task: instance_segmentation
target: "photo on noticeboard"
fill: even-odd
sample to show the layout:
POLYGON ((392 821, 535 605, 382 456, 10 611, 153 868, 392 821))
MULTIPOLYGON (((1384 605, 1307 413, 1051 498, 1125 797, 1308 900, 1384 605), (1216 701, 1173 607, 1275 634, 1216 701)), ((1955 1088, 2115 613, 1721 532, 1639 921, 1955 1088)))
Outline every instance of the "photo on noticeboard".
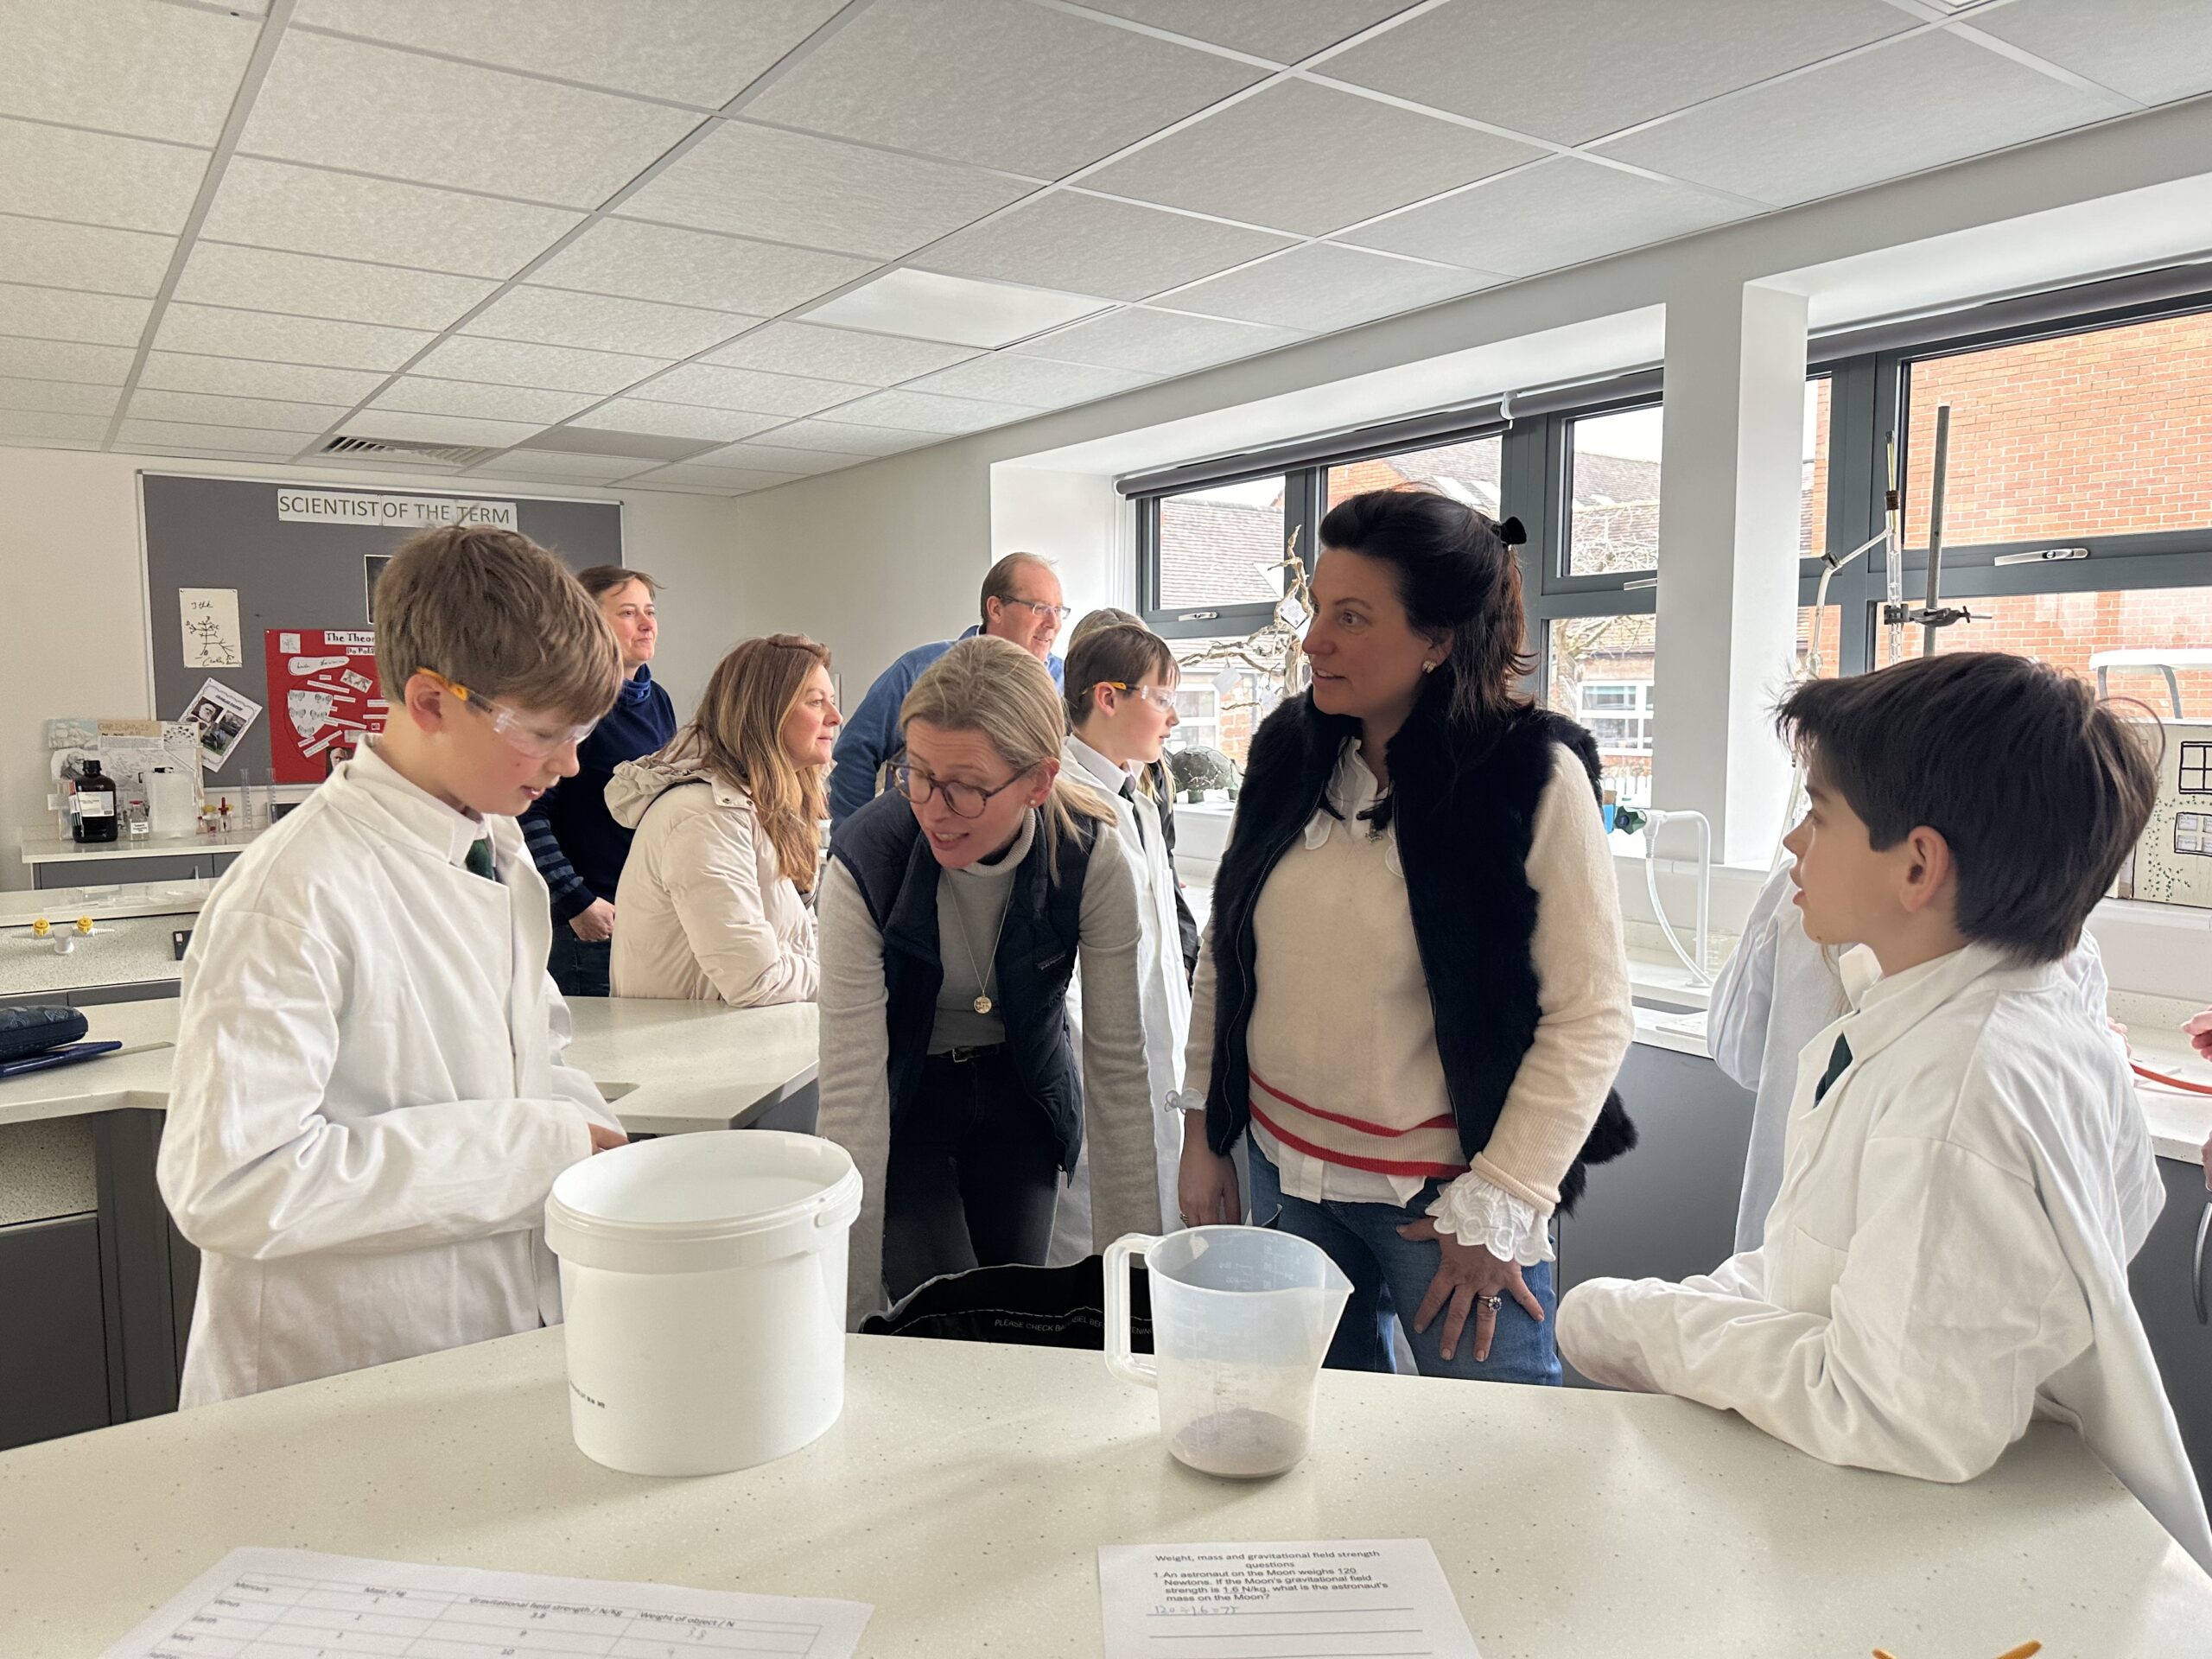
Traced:
POLYGON ((391 555, 365 555, 365 594, 367 625, 372 628, 376 621, 376 588, 384 569, 391 561, 391 555))

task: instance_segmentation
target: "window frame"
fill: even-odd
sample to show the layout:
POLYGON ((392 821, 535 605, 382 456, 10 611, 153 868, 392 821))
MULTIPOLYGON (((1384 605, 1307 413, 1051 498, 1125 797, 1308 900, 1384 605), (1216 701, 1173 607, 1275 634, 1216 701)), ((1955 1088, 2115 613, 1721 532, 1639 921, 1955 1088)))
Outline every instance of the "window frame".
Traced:
MULTIPOLYGON (((1827 548, 1847 552, 1883 528, 1889 434, 1897 433, 1897 468, 1901 492, 1910 469, 1910 371, 1917 363, 2187 315, 2212 314, 2212 289, 2149 301, 2108 306, 2003 327, 1974 329, 1906 346, 1823 359, 1817 351, 1807 378, 1825 372, 1832 377, 1827 548)), ((1980 543, 1948 542, 1943 550, 1942 599, 1947 603, 2072 593, 2212 587, 2212 521, 2196 528, 2150 532, 2084 532, 2060 530, 2034 539, 1980 543), (2087 558, 2005 565, 1999 558, 2048 547, 2088 547, 2087 558)), ((1830 586, 1829 601, 1841 609, 1837 672, 1847 676, 1868 671, 1878 663, 1886 576, 1878 550, 1838 572, 1830 586)), ((1918 605, 1925 595, 1927 549, 1907 546, 1902 560, 1904 602, 1918 605)), ((1816 557, 1800 560, 1800 608, 1813 605, 1821 565, 1816 557)))

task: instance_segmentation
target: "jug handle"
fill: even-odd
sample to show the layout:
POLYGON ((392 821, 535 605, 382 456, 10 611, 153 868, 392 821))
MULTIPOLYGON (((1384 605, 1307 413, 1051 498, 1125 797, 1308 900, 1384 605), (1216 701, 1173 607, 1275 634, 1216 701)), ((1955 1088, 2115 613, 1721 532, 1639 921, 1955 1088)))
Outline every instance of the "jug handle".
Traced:
POLYGON ((1159 1236, 1128 1233, 1109 1245, 1103 1263, 1105 1364, 1112 1375, 1122 1380, 1156 1389, 1159 1383, 1156 1360, 1149 1356, 1137 1356, 1133 1352, 1130 1311, 1130 1262, 1132 1255, 1144 1254, 1161 1242, 1159 1236))

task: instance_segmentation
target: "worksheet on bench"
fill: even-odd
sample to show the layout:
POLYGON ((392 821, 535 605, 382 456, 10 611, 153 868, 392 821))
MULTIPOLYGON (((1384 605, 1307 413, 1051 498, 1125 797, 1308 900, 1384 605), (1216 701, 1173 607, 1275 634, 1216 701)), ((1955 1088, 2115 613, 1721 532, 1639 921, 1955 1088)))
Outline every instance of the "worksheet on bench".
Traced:
POLYGON ((607 1656, 608 1659, 745 1659, 768 1654, 792 1659, 851 1659, 872 1609, 866 1604, 398 1563, 286 1549, 248 1548, 234 1550, 102 1656, 108 1659, 358 1659, 359 1656, 405 1655, 410 1659, 493 1659, 493 1656, 607 1656))
POLYGON ((1398 1659, 1480 1659, 1432 1546, 1424 1539, 1100 1547, 1099 1573, 1107 1659, 1303 1659, 1303 1656, 1389 1656, 1398 1659))

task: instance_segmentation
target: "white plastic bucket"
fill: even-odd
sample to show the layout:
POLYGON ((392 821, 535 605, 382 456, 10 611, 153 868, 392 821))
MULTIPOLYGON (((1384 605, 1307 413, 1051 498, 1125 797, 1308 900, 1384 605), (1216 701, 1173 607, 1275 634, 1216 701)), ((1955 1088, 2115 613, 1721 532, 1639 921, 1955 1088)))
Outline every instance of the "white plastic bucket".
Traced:
POLYGON ((849 1230, 861 1206, 861 1179, 842 1147, 810 1135, 752 1130, 680 1135, 624 1146, 575 1164, 556 1179, 546 1208, 546 1239, 561 1260, 572 1430, 580 1450, 599 1463, 629 1473, 707 1475, 761 1464, 806 1446, 835 1422, 842 1410, 849 1230))

